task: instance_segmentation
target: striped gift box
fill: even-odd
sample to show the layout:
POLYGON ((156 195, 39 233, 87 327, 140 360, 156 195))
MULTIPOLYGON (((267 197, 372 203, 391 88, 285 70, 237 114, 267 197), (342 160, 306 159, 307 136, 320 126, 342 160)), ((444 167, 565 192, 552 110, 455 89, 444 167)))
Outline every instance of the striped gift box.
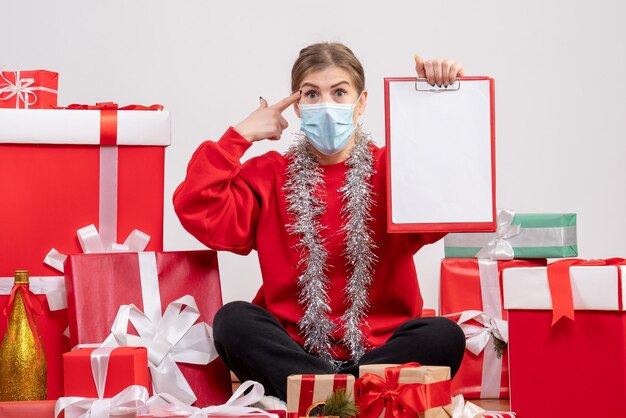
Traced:
POLYGON ((292 375, 288 377, 287 384, 287 406, 288 418, 294 418, 307 416, 310 409, 315 405, 323 402, 335 391, 342 388, 346 390, 346 395, 349 400, 354 400, 354 385, 355 379, 353 375, 339 374, 322 374, 318 375, 306 374, 304 375, 292 375))
POLYGON ((498 215, 499 229, 497 233, 455 233, 449 234, 444 238, 445 258, 489 258, 496 259, 529 258, 561 258, 574 257, 578 255, 576 227, 576 214, 571 213, 561 214, 533 214, 517 213, 500 211, 498 215), (514 252, 511 257, 503 258, 495 254, 500 248, 502 243, 514 252), (482 256, 478 253, 482 250, 489 255, 482 256), (507 217, 513 218, 508 222, 502 220, 507 217), (518 232, 510 232, 515 228, 519 228, 518 232))

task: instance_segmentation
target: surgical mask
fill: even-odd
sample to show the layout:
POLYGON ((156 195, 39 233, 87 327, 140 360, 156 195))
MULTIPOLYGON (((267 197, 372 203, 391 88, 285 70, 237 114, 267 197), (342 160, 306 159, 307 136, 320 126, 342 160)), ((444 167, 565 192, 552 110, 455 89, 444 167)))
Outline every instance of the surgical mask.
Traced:
POLYGON ((353 121, 354 108, 361 98, 362 93, 354 104, 325 103, 313 104, 303 104, 299 105, 301 113, 301 129, 311 144, 320 152, 326 155, 331 155, 337 153, 345 147, 349 141, 355 129, 353 121))

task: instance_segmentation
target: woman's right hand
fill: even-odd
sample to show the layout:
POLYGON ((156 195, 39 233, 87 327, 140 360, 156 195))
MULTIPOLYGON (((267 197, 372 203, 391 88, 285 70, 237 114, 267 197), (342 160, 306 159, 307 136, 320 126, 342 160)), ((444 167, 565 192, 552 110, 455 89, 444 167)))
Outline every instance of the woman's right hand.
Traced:
POLYGON ((233 127, 242 136, 251 142, 267 139, 276 140, 280 139, 282 132, 288 127, 288 123, 281 113, 300 99, 301 91, 296 91, 289 96, 274 104, 269 106, 265 99, 260 98, 260 106, 241 122, 233 127))

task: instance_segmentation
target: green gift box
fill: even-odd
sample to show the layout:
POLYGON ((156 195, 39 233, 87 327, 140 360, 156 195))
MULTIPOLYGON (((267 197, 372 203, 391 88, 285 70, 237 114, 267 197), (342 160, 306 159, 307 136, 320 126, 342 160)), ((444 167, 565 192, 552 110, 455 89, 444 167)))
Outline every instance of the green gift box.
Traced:
POLYGON ((557 258, 576 257, 578 254, 576 232, 576 214, 532 214, 516 213, 506 210, 498 210, 498 229, 496 233, 451 233, 446 236, 444 242, 446 258, 490 258, 496 260, 503 260, 517 258, 557 258))

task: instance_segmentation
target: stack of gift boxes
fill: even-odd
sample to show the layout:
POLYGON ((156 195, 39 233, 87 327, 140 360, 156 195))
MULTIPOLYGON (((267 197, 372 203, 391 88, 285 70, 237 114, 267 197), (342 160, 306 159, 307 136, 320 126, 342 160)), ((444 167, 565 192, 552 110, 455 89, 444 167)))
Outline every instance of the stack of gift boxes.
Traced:
MULTIPOLYGON (((216 255, 213 251, 162 252, 164 151, 170 140, 170 114, 159 106, 119 106, 111 104, 56 106, 57 74, 46 71, 0 73, 0 211, 0 304, 5 306, 14 270, 27 268, 31 273, 31 288, 45 308, 36 319, 48 365, 48 396, 68 418, 84 414, 150 414, 154 416, 244 415, 264 412, 246 407, 263 396, 262 386, 248 381, 231 397, 229 372, 217 356, 211 340, 211 320, 222 303, 216 255), (202 410, 192 406, 225 405, 202 410)), ((348 401, 355 403, 362 418, 392 417, 450 418, 510 416, 489 414, 462 398, 511 398, 511 406, 520 418, 581 417, 594 410, 605 416, 626 416, 624 338, 626 327, 623 314, 622 259, 591 261, 568 259, 577 255, 575 214, 531 215, 500 211, 496 234, 449 234, 445 240, 446 257, 441 264, 440 312, 458 323, 466 334, 467 348, 461 368, 452 381, 449 368, 417 364, 361 366, 359 379, 344 375, 299 375, 288 378, 287 418, 318 415, 331 394, 342 388, 348 401), (546 258, 566 258, 549 264, 546 258)), ((12 404, 0 404, 2 416, 10 416, 12 404)), ((0 321, 0 335, 6 334, 5 320, 0 321)))
MULTIPOLYGON (((213 251, 163 252, 164 155, 170 140, 170 115, 160 106, 121 106, 111 103, 57 107, 58 74, 47 71, 4 71, 0 81, 0 240, 0 305, 5 306, 11 290, 14 270, 23 269, 30 271, 30 288, 43 305, 43 312, 35 317, 47 362, 47 395, 49 400, 67 399, 56 403, 68 418, 103 405, 94 399, 116 399, 109 407, 122 409, 154 392, 168 392, 185 404, 212 405, 223 404, 231 395, 229 372, 216 354, 211 335, 212 318, 222 302, 216 255, 213 251), (108 347, 104 349, 84 348, 91 345, 108 347)), ((31 416, 42 405, 32 404, 33 410, 20 409, 21 416, 31 416)), ((12 404, 0 404, 1 416, 10 416, 12 404)), ((5 336, 7 320, 0 321, 0 335, 5 336)))

